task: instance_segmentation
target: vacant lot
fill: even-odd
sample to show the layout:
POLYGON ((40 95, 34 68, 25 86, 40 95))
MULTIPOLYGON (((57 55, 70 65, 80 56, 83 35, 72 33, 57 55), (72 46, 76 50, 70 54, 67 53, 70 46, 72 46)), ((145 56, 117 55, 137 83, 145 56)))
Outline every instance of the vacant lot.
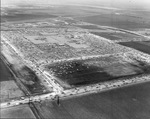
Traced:
POLYGON ((148 43, 144 42, 120 42, 122 43, 118 43, 125 46, 130 47, 145 53, 150 54, 150 48, 149 44, 148 46, 149 42, 148 43))
POLYGON ((106 57, 94 58, 86 60, 77 60, 65 62, 57 63, 46 66, 47 71, 50 71, 56 78, 57 76, 57 80, 61 85, 63 81, 66 85, 75 86, 80 86, 89 84, 93 84, 106 81, 114 80, 120 78, 138 75, 144 73, 150 73, 150 71, 146 71, 147 65, 143 63, 143 65, 140 61, 136 61, 136 60, 131 63, 127 61, 120 57, 110 56, 111 57, 106 57))
POLYGON ((89 95, 71 98, 70 99, 62 100, 60 98, 60 106, 57 105, 57 101, 52 101, 54 102, 49 101, 45 101, 40 103, 36 103, 36 106, 40 113, 44 118, 55 119, 149 119, 150 117, 150 92, 149 94, 150 86, 150 81, 146 83, 140 84, 128 87, 121 88, 101 93, 97 93, 89 95))
POLYGON ((1 110, 0 115, 1 113, 1 118, 5 118, 16 119, 22 119, 20 118, 24 119, 28 118, 29 119, 36 119, 33 113, 28 105, 22 105, 18 106, 12 107, 1 109, 0 112, 1 110))

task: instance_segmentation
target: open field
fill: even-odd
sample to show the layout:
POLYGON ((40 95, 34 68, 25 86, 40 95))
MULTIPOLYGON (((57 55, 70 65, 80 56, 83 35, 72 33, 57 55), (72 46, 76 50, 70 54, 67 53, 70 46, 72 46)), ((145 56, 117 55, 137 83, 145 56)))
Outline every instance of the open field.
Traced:
POLYGON ((15 80, 14 79, 14 78, 10 71, 9 70, 1 59, 0 60, 0 71, 1 73, 0 78, 0 82, 5 81, 15 80))
POLYGON ((31 13, 33 14, 27 13, 29 14, 25 13, 27 14, 22 13, 18 13, 16 14, 9 14, 5 16, 2 17, 2 22, 5 21, 9 22, 18 21, 22 21, 36 19, 50 18, 54 18, 58 16, 46 14, 37 14, 31 13))
POLYGON ((97 27, 99 26, 93 25, 75 25, 75 26, 85 29, 91 29, 95 30, 93 29, 100 30, 104 30, 104 29, 97 27))
POLYGON ((28 118, 32 119, 36 119, 36 118, 30 108, 29 105, 22 105, 18 106, 12 107, 1 109, 0 112, 1 116, 0 117, 2 118, 6 118, 9 119, 7 118, 14 119, 23 119, 27 118, 30 119, 28 118))
POLYGON ((137 41, 149 41, 149 39, 148 38, 144 38, 144 37, 132 34, 123 32, 115 31, 115 30, 111 32, 105 31, 107 32, 97 32, 99 31, 95 32, 90 32, 93 34, 106 38, 112 40, 116 42, 122 42, 137 41))
MULTIPOLYGON (((90 32, 93 34, 106 38, 112 40, 117 40, 122 39, 120 37, 116 36, 113 35, 113 33, 109 33, 103 32, 104 33, 98 32, 90 32)), ((115 34, 115 33, 114 32, 114 34, 115 34)))
POLYGON ((1 71, 0 80, 0 101, 3 102, 8 101, 15 98, 19 97, 24 96, 24 94, 19 88, 17 85, 13 76, 2 60, 0 58, 0 73, 1 71))
MULTIPOLYGON (((16 76, 17 80, 19 80, 19 83, 23 84, 31 94, 41 94, 49 92, 35 72, 30 68, 25 65, 24 64, 13 50, 10 49, 10 47, 6 47, 3 43, 2 47, 3 45, 2 49, 3 53, 4 54, 6 59, 9 63, 8 65, 10 69, 11 69, 15 76, 16 76)), ((2 80, 6 79, 4 80, 10 79, 15 80, 13 76, 4 63, 1 60, 1 63, 2 67, 0 67, 5 69, 2 69, 3 75, 0 77, 2 77, 1 80, 2 80), (11 77, 8 76, 10 75, 11 77)))
POLYGON ((131 30, 137 29, 140 28, 150 28, 150 25, 146 22, 145 22, 139 18, 135 17, 133 17, 123 14, 118 15, 113 13, 111 14, 105 14, 93 16, 83 17, 79 17, 75 19, 81 20, 85 22, 86 22, 99 25, 106 26, 110 26, 124 29, 131 30))
POLYGON ((59 104, 58 106, 56 101, 50 102, 52 101, 44 101, 40 103, 35 103, 36 107, 44 118, 55 119, 53 118, 62 119, 112 119, 149 119, 150 117, 150 92, 149 94, 150 86, 150 81, 146 83, 140 84, 122 88, 117 89, 101 93, 96 93, 84 96, 75 97, 63 100, 60 99, 60 107, 59 104))
POLYGON ((142 41, 144 42, 138 42, 145 45, 146 45, 150 47, 150 41, 144 41, 146 42, 142 41))
POLYGON ((67 61, 58 63, 54 63, 49 65, 46 65, 45 67, 48 72, 56 77, 58 82, 63 86, 65 87, 65 85, 63 85, 63 83, 72 87, 76 87, 86 85, 98 83, 106 81, 115 80, 119 78, 131 77, 142 74, 147 73, 145 74, 150 73, 150 69, 149 71, 150 66, 147 64, 143 62, 136 60, 129 61, 120 56, 108 56, 108 57, 90 58, 92 59, 83 60, 79 60, 67 61))
POLYGON ((24 94, 19 88, 16 84, 15 81, 11 80, 12 81, 4 81, 0 82, 0 100, 1 102, 5 102, 16 98, 19 97, 24 96, 24 94))
MULTIPOLYGON (((7 22, 16 22, 29 20, 33 20, 37 19, 35 20, 50 18, 54 18, 58 16, 56 15, 54 15, 47 12, 48 13, 44 12, 46 13, 42 12, 38 12, 37 9, 37 8, 30 9, 28 8, 24 8, 20 7, 22 8, 18 8, 14 9, 16 8, 10 9, 12 8, 6 8, 5 13, 7 14, 2 14, 1 20, 3 20, 1 21, 3 24, 3 21, 7 22)), ((41 9, 41 11, 45 11, 43 10, 41 9)))
MULTIPOLYGON (((14 7, 13 9, 9 8, 8 7, 2 16, 1 22, 10 21, 14 21, 31 20, 33 19, 34 20, 59 17, 60 16, 67 17, 71 17, 91 23, 101 25, 111 26, 119 28, 129 29, 146 28, 150 28, 149 21, 150 18, 148 17, 149 13, 150 12, 145 12, 141 11, 137 12, 136 11, 120 10, 113 11, 109 9, 85 6, 69 6, 65 5, 58 6, 53 5, 55 6, 44 7, 38 8, 40 7, 34 6, 30 7, 30 9, 27 7, 22 7, 22 6, 16 9, 14 7)), ((68 20, 69 23, 74 23, 76 22, 72 20, 68 20)))
POLYGON ((149 44, 148 46, 149 42, 148 43, 144 42, 120 42, 119 44, 129 47, 130 47, 143 52, 149 54, 150 54, 150 48, 149 44))
POLYGON ((25 66, 23 67, 19 70, 18 71, 14 71, 17 77, 19 77, 21 81, 27 89, 31 94, 40 94, 47 93, 49 92, 45 86, 44 86, 39 78, 35 73, 35 72, 30 69, 29 67, 25 66))
MULTIPOLYGON (((7 8, 5 12, 4 13, 6 14, 2 14, 2 17, 1 22, 9 22, 20 21, 33 20, 37 19, 36 20, 40 19, 53 18, 60 16, 66 16, 64 17, 72 16, 76 17, 77 16, 84 16, 82 15, 90 16, 94 14, 95 15, 97 14, 95 10, 95 12, 91 11, 92 10, 86 7, 74 6, 61 6, 57 5, 52 7, 48 6, 50 7, 44 7, 40 8, 35 6, 28 8, 29 7, 25 7, 19 6, 21 7, 14 9, 16 8, 10 9, 12 8, 7 8)), ((104 11, 106 10, 101 10, 104 11)))

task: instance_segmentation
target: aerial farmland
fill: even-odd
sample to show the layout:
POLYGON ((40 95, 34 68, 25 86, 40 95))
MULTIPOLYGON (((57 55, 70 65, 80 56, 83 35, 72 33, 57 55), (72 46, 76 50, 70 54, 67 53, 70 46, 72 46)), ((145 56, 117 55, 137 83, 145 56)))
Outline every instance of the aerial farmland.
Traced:
POLYGON ((101 119, 126 119, 130 118, 135 119, 148 119, 150 116, 150 101, 149 103, 150 96, 148 92, 150 85, 150 39, 148 34, 149 32, 149 18, 145 15, 141 16, 141 12, 133 11, 128 15, 128 10, 124 10, 109 8, 84 6, 64 5, 56 5, 44 7, 42 6, 19 6, 16 8, 6 8, 2 10, 1 31, 1 49, 2 53, 0 63, 1 79, 0 77, 1 94, 0 92, 2 118, 46 118, 55 119, 59 118, 70 119, 74 118, 77 119, 101 119))

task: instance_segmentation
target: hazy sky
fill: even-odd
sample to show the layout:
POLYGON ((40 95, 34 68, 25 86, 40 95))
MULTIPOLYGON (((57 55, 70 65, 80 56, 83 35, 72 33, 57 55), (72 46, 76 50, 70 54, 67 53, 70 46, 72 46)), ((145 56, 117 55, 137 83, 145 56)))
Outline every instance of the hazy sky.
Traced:
POLYGON ((24 4, 26 3, 34 5, 34 4, 38 3, 41 4, 39 3, 44 4, 56 4, 54 3, 59 4, 84 4, 84 5, 86 4, 90 5, 88 4, 97 5, 104 5, 108 6, 106 5, 113 7, 129 7, 133 8, 131 7, 137 8, 135 7, 140 8, 140 7, 143 8, 150 8, 150 0, 1 0, 2 7, 4 5, 9 5, 7 4, 11 5, 20 4, 24 4))

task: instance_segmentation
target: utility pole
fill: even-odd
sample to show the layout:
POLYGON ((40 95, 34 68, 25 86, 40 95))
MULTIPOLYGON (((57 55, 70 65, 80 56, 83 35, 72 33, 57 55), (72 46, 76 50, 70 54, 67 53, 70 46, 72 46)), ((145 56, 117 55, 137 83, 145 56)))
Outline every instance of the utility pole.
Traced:
POLYGON ((59 107, 60 105, 60 100, 58 95, 55 96, 57 104, 59 107))

